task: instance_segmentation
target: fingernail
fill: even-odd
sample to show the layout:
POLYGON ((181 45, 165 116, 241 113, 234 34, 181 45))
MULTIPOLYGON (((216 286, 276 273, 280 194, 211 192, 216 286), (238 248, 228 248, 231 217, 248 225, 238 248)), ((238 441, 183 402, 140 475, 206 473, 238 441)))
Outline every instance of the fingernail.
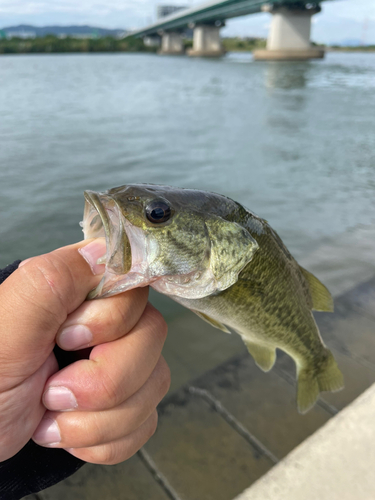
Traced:
POLYGON ((83 325, 75 325, 63 329, 58 338, 58 343, 61 348, 65 350, 74 350, 85 347, 88 347, 90 343, 93 339, 93 336, 89 328, 83 325))
POLYGON ((61 437, 59 428, 56 421, 53 419, 47 417, 43 418, 33 435, 33 440, 41 445, 52 445, 57 444, 61 441, 61 437))
POLYGON ((93 241, 84 247, 79 249, 78 251, 88 263, 94 275, 103 274, 105 270, 105 266, 102 264, 97 264, 98 259, 100 259, 106 252, 106 244, 104 238, 98 238, 93 241))
POLYGON ((27 259, 26 259, 20 263, 18 267, 20 268, 21 267, 34 258, 32 257, 27 259))
POLYGON ((65 387, 55 386, 50 386, 45 392, 43 396, 43 402, 46 407, 50 410, 60 411, 65 410, 72 410, 78 406, 76 399, 73 393, 69 389, 65 387))

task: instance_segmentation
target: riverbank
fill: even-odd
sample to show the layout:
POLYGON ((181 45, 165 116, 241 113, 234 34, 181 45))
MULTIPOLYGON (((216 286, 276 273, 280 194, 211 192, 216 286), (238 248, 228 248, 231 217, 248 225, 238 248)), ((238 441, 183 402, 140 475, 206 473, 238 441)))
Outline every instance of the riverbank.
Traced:
POLYGON ((341 47, 335 46, 325 47, 326 52, 327 51, 334 52, 375 52, 375 45, 370 45, 372 46, 355 46, 353 47, 349 46, 341 47))
POLYGON ((266 48, 266 43, 267 43, 266 39, 258 38, 223 38, 222 42, 224 49, 228 52, 252 52, 253 50, 266 48))
MULTIPOLYGON (((146 46, 141 38, 130 37, 125 39, 121 39, 109 36, 105 37, 91 38, 77 38, 71 37, 61 38, 54 35, 45 35, 47 36, 28 39, 17 38, 5 39, 0 39, 0 54, 25 54, 48 53, 86 53, 141 52, 156 53, 159 48, 146 46)), ((259 38, 238 38, 222 38, 222 44, 226 52, 251 52, 254 50, 266 48, 267 39, 259 38)), ((316 45, 328 51, 353 52, 375 52, 375 45, 370 46, 347 47, 316 45)), ((192 48, 192 40, 185 39, 185 49, 192 48)))
MULTIPOLYGON (((27 39, 20 38, 0 39, 0 54, 62 54, 67 53, 140 52, 156 53, 159 48, 146 46, 141 38, 132 37, 121 39, 109 36, 97 38, 74 38, 72 37, 60 38, 54 35, 45 35, 47 36, 27 39)), ((226 52, 251 52, 254 50, 266 48, 267 40, 263 38, 223 38, 222 43, 226 52)), ((354 47, 344 47, 319 45, 319 47, 331 52, 375 52, 375 45, 354 47)), ((193 43, 192 40, 185 40, 185 49, 191 48, 193 43)))
MULTIPOLYGON (((146 46, 141 38, 130 37, 125 39, 121 39, 109 36, 97 38, 81 38, 67 37, 63 38, 53 35, 48 35, 29 39, 16 38, 6 39, 0 39, 0 54, 70 53, 137 52, 143 52, 156 53, 159 48, 146 46)), ((223 38, 222 43, 226 52, 250 52, 256 49, 261 49, 266 47, 266 40, 258 38, 223 38)), ((187 38, 184 43, 185 50, 192 48, 193 41, 187 38)))
POLYGON ((48 36, 29 39, 14 38, 8 39, 0 39, 0 54, 27 54, 50 53, 101 53, 106 52, 110 53, 117 52, 156 52, 156 47, 147 47, 140 38, 131 37, 124 39, 120 39, 112 37, 90 38, 83 39, 70 37, 62 38, 52 35, 46 35, 48 36))

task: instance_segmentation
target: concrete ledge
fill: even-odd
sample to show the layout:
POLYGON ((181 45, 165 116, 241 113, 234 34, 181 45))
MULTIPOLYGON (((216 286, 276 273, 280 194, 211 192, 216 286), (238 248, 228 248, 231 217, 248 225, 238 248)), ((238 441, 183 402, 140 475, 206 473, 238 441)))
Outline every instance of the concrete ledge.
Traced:
POLYGON ((312 59, 319 59, 324 57, 325 51, 322 49, 313 49, 296 50, 290 49, 277 50, 273 50, 261 49, 253 51, 253 56, 255 60, 279 60, 296 61, 312 59))
POLYGON ((225 55, 225 51, 224 50, 218 51, 203 51, 191 49, 190 49, 187 51, 187 55, 194 57, 221 57, 225 55))
POLYGON ((336 500, 375 499, 375 470, 373 465, 375 461, 375 383, 350 405, 333 418, 318 431, 294 450, 283 460, 247 490, 234 500, 336 500))

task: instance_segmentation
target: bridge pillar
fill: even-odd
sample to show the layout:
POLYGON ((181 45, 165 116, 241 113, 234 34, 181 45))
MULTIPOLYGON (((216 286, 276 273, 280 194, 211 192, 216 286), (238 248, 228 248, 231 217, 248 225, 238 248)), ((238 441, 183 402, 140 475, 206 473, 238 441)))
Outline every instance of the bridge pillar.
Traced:
POLYGON ((150 47, 160 47, 161 43, 161 37, 158 35, 150 35, 152 36, 147 36, 143 37, 143 41, 145 46, 150 47))
POLYGON ((187 52, 189 56, 215 57, 222 56, 224 52, 221 41, 220 34, 220 29, 223 25, 203 25, 205 24, 194 27, 193 38, 193 48, 188 50, 187 52))
POLYGON ((183 39, 181 33, 177 32, 164 32, 161 37, 161 49, 158 54, 167 55, 179 55, 184 54, 184 48, 183 39))
POLYGON ((266 49, 254 50, 253 55, 255 60, 304 60, 324 57, 324 50, 312 46, 310 42, 311 20, 312 16, 321 10, 320 6, 316 5, 310 8, 304 6, 296 7, 287 7, 285 6, 277 7, 268 4, 261 9, 272 13, 272 20, 266 49))

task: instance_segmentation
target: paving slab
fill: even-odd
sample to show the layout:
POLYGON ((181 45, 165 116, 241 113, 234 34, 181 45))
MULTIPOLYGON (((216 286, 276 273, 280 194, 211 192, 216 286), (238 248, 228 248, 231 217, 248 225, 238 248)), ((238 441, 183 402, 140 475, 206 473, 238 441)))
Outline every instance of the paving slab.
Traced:
POLYGON ((305 415, 298 414, 296 403, 295 388, 274 371, 267 373, 262 373, 248 354, 237 358, 213 370, 195 382, 194 386, 206 389, 243 425, 254 435, 273 453, 280 459, 325 423, 332 415, 318 405, 305 415))
POLYGON ((227 500, 234 497, 246 486, 264 474, 273 464, 268 458, 258 452, 241 436, 216 412, 211 409, 200 397, 190 394, 188 389, 180 392, 161 409, 158 430, 145 448, 157 465, 160 471, 167 479, 182 500, 227 500))
POLYGON ((212 327, 190 311, 185 310, 180 316, 168 322, 168 337, 163 350, 163 354, 171 370, 172 381, 170 391, 172 393, 183 385, 221 364, 236 355, 246 351, 243 341, 237 334, 228 334, 212 327))

